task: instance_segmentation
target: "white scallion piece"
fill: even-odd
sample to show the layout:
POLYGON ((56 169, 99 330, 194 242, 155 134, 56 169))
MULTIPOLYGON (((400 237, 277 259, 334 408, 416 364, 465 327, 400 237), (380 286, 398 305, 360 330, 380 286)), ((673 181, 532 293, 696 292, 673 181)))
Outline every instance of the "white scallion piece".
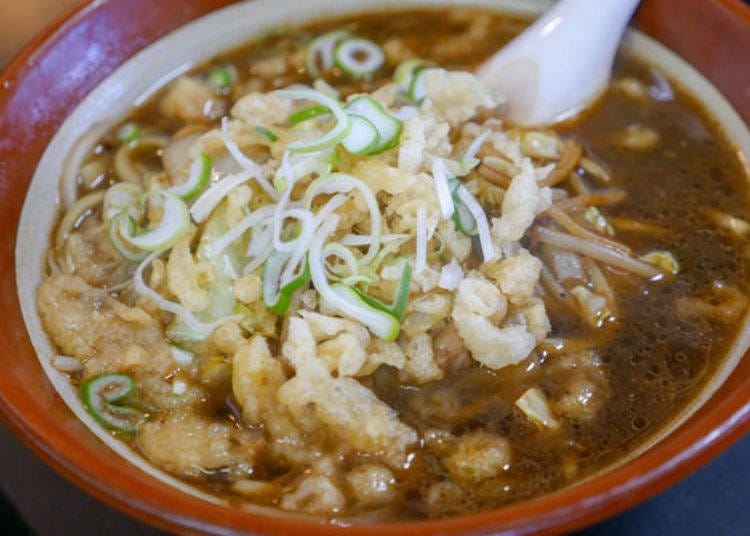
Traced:
MULTIPOLYGON (((367 235, 348 234, 343 236, 339 242, 341 245, 348 246, 366 246, 371 244, 371 238, 367 235)), ((407 238, 411 235, 405 234, 387 234, 381 236, 381 243, 385 244, 386 243, 407 238)))
POLYGON ((175 195, 162 190, 146 194, 162 199, 162 217, 153 229, 137 232, 133 235, 122 235, 126 242, 133 246, 142 250, 153 251, 166 249, 172 246, 190 229, 190 216, 187 206, 183 200, 175 195))
POLYGON ((490 230, 486 214, 480 205, 462 184, 458 189, 458 194, 459 198, 469 210, 476 221, 484 262, 488 262, 498 256, 491 238, 490 230))
POLYGON ((228 247, 256 224, 269 218, 272 213, 273 205, 265 205, 244 218, 215 241, 211 246, 210 254, 212 258, 218 257, 228 247))
POLYGON ((324 70, 328 70, 332 68, 334 63, 334 49, 339 41, 348 37, 349 33, 345 31, 333 31, 322 35, 312 40, 308 47, 306 59, 306 67, 309 75, 313 78, 320 76, 320 72, 317 66, 317 60, 320 59, 321 66, 324 70))
POLYGON ((207 219, 213 211, 229 193, 234 188, 248 181, 253 178, 253 172, 246 170, 237 174, 227 176, 212 185, 199 196, 193 203, 190 208, 190 213, 193 219, 197 223, 201 223, 207 219))
POLYGON ((346 202, 347 197, 340 193, 335 195, 330 199, 319 209, 315 216, 315 222, 316 228, 318 227, 332 214, 346 202))
POLYGON ((244 169, 257 171, 255 172, 260 174, 260 166, 242 152, 238 145, 231 137, 228 130, 228 126, 229 120, 227 116, 223 116, 221 123, 221 127, 222 139, 227 149, 236 162, 244 169))
POLYGON ((265 176, 262 167, 246 156, 230 136, 228 130, 228 119, 226 116, 222 118, 222 139, 228 151, 235 160, 242 168, 250 173, 250 177, 255 179, 261 187, 272 199, 277 200, 277 195, 272 186, 265 176))
MULTIPOLYGON (((398 321, 389 314, 374 308, 365 303, 352 289, 340 284, 333 286, 328 283, 325 270, 323 247, 326 240, 338 224, 340 218, 336 215, 332 215, 330 219, 325 222, 314 238, 309 251, 309 259, 311 278, 314 286, 325 304, 338 312, 363 324, 374 334, 384 340, 391 341, 397 337, 400 326, 398 321)), ((293 318, 289 321, 294 322, 299 319, 293 318)))
POLYGON ((380 139, 380 135, 376 127, 367 118, 352 114, 350 117, 352 127, 349 133, 341 142, 343 147, 349 152, 356 155, 368 155, 379 143, 380 139))
POLYGON ((364 264, 370 263, 375 257, 380 247, 380 240, 382 224, 380 207, 374 194, 368 185, 358 178, 342 173, 336 173, 317 179, 309 185, 302 203, 305 208, 310 209, 313 200, 317 195, 326 194, 347 193, 353 189, 357 189, 362 195, 370 213, 370 246, 367 253, 360 261, 364 264))
POLYGON ((169 191, 184 200, 188 200, 194 197, 204 190, 209 182, 212 170, 212 158, 203 152, 191 165, 187 179, 181 184, 170 187, 169 191))
POLYGON ((367 95, 363 95, 353 99, 346 105, 345 109, 347 113, 353 116, 359 116, 365 119, 374 126, 379 136, 376 144, 368 150, 367 154, 377 154, 394 147, 398 145, 403 128, 403 123, 388 113, 378 101, 367 95))
POLYGON ((467 148, 459 160, 459 164, 463 172, 467 173, 472 169, 478 165, 480 161, 475 157, 491 132, 485 131, 474 139, 472 142, 467 148))
POLYGON ((362 38, 350 38, 339 43, 334 50, 334 63, 344 72, 348 74, 355 79, 365 78, 373 74, 385 64, 385 55, 380 46, 369 40, 362 38))
POLYGON ((284 286, 295 278, 295 272, 308 250, 312 241, 316 228, 315 219, 314 215, 309 211, 301 209, 290 209, 284 214, 296 219, 300 222, 301 228, 299 235, 293 240, 285 243, 294 246, 288 250, 292 252, 286 267, 281 276, 281 286, 284 286))
POLYGON ((143 260, 135 270, 133 278, 134 290, 139 294, 153 301, 160 309, 173 314, 179 318, 195 335, 204 339, 209 337, 215 328, 231 320, 241 320, 243 315, 235 315, 227 316, 211 323, 203 323, 196 319, 193 313, 180 304, 168 300, 152 289, 146 284, 143 275, 144 270, 158 257, 165 251, 158 251, 151 254, 143 260))
POLYGON ((271 225, 264 225, 261 223, 258 227, 254 228, 245 256, 251 259, 243 269, 243 275, 247 275, 254 272, 261 266, 273 251, 273 242, 272 238, 273 232, 271 225))
MULTIPOLYGON (((324 260, 327 260, 331 256, 337 257, 342 260, 352 276, 359 276, 359 265, 358 260, 352 251, 340 243, 331 242, 324 245, 323 252, 324 260)), ((333 273, 330 263, 326 262, 326 267, 333 273)))
POLYGON ((287 150, 294 152, 315 152, 333 147, 349 134, 351 127, 351 121, 348 115, 337 101, 326 95, 318 91, 310 89, 277 90, 276 94, 283 98, 299 100, 308 100, 326 106, 334 116, 336 121, 335 127, 321 137, 311 141, 296 141, 291 143, 287 146, 287 150))
POLYGON ((452 196, 448 182, 449 171, 444 161, 439 158, 435 158, 433 162, 432 169, 434 183, 443 218, 448 220, 453 214, 455 209, 452 196))
POLYGON ((291 192, 294 187, 297 177, 290 162, 290 153, 286 150, 280 163, 280 175, 281 179, 276 181, 277 184, 284 184, 279 201, 275 206, 273 214, 273 242, 274 248, 280 251, 289 251, 294 248, 294 244, 289 242, 282 242, 281 237, 282 229, 285 218, 285 210, 290 200, 291 192))
POLYGON ((415 117, 419 114, 419 110, 416 106, 406 105, 391 113, 391 115, 395 118, 402 121, 406 121, 415 117))

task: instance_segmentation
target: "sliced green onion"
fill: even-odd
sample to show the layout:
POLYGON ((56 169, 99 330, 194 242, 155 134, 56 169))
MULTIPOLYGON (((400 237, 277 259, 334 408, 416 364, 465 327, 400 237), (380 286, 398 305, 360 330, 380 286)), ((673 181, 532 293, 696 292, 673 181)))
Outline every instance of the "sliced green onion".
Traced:
POLYGON ((141 133, 140 128, 138 124, 133 122, 129 122, 122 126, 119 130, 117 136, 118 140, 124 143, 128 143, 135 142, 140 138, 141 133))
POLYGON ((147 193, 149 197, 161 196, 164 200, 162 217, 154 229, 134 233, 130 235, 123 235, 124 239, 133 246, 146 251, 158 251, 172 247, 190 228, 190 214, 187 206, 184 201, 172 193, 162 190, 147 193))
POLYGON ((311 277, 309 264, 305 258, 304 266, 300 273, 287 284, 279 288, 282 269, 289 262, 291 255, 290 253, 274 250, 268 258, 263 267, 262 282, 262 295, 264 303, 270 310, 282 316, 288 310, 292 294, 310 281, 311 277))
POLYGON ((238 75, 236 67, 232 65, 223 65, 212 70, 208 77, 208 82, 214 89, 221 90, 225 90, 231 87, 236 82, 238 75))
POLYGON ((381 104, 371 97, 366 95, 355 98, 346 105, 345 109, 347 113, 360 116, 366 119, 375 126, 380 137, 378 144, 367 154, 378 154, 397 145, 403 128, 403 122, 397 119, 384 110, 381 104))
POLYGON ((335 117, 336 121, 335 127, 325 135, 315 140, 309 142, 297 141, 292 143, 287 146, 287 150, 294 152, 314 152, 333 147, 340 142, 343 138, 347 136, 351 128, 351 121, 349 117, 337 101, 318 91, 310 89, 297 89, 293 90, 283 90, 275 92, 282 97, 292 99, 301 99, 310 100, 328 107, 335 117))
POLYGON ((324 194, 347 193, 353 189, 359 190, 367 205, 370 213, 370 243, 367 254, 360 261, 363 265, 372 261, 380 248, 380 240, 382 225, 382 216, 378 202, 371 188, 363 181, 355 177, 341 173, 334 173, 326 177, 321 177, 312 182, 309 186, 302 201, 302 206, 308 209, 312 206, 313 199, 318 195, 324 194))
POLYGON ((496 257, 497 253, 491 238, 489 225, 486 214, 481 206, 466 188, 455 177, 449 179, 454 195, 454 200, 456 211, 454 214, 454 220, 459 230, 471 236, 478 234, 483 256, 484 262, 488 262, 496 257))
POLYGON ((345 31, 333 31, 319 36, 311 41, 307 49, 306 62, 306 68, 309 74, 313 79, 320 75, 317 65, 317 60, 319 56, 324 71, 332 69, 334 60, 333 58, 335 45, 341 40, 347 37, 349 33, 345 31))
POLYGON ((475 157, 491 132, 486 131, 475 138, 458 160, 459 165, 463 174, 467 174, 480 163, 480 160, 475 157))
POLYGON ((134 183, 126 182, 121 182, 113 185, 107 189, 103 203, 103 216, 106 221, 110 221, 123 211, 127 211, 134 219, 138 219, 140 215, 140 209, 138 205, 138 201, 143 193, 142 188, 134 183))
POLYGON ((350 114, 350 118, 352 123, 352 127, 348 135, 341 142, 342 146, 349 152, 356 155, 366 155, 371 153, 379 144, 380 140, 380 136, 376 127, 367 119, 358 115, 350 114))
POLYGON ((323 248, 323 244, 329 235, 338 225, 339 217, 333 214, 323 225, 316 235, 310 247, 308 260, 312 282, 315 288, 325 302, 332 307, 348 317, 355 319, 367 327, 377 336, 387 341, 392 341, 396 339, 400 328, 398 320, 391 315, 368 304, 351 288, 341 284, 330 285, 326 277, 323 248))
POLYGON ((265 127, 261 126, 255 126, 253 131, 262 136, 266 137, 269 141, 274 142, 278 141, 279 137, 269 129, 265 127))
POLYGON ((425 81, 425 73, 434 67, 422 67, 416 69, 411 79, 407 93, 409 99, 416 104, 420 104, 426 96, 425 81))
POLYGON ((82 386, 82 398, 84 405, 90 414, 100 423, 109 428, 120 432, 131 433, 135 431, 138 426, 143 420, 144 416, 142 412, 130 406, 116 404, 130 394, 134 388, 134 382, 129 376, 122 374, 103 374, 87 380, 82 386))
POLYGON ((362 38, 351 38, 343 41, 338 44, 334 51, 334 63, 343 71, 355 79, 359 79, 371 76, 385 64, 385 55, 380 46, 369 40, 362 38))
POLYGON ((325 301, 349 317, 357 320, 367 326, 372 333, 387 342, 392 342, 397 338, 400 328, 400 322, 395 316, 368 303, 352 288, 340 283, 334 283, 330 288, 330 292, 326 294, 321 293, 325 301))
POLYGON ((416 216, 416 245, 414 269, 417 275, 421 274, 423 270, 427 267, 427 250, 428 234, 426 218, 426 210, 424 206, 417 207, 416 216))
POLYGON ((452 216, 458 230, 469 236, 474 236, 478 234, 478 228, 476 220, 469 209, 459 197, 458 193, 461 183, 457 178, 453 177, 448 179, 451 190, 452 197, 455 209, 452 216))
MULTIPOLYGON (((326 268, 332 279, 341 280, 355 278, 360 279, 360 266, 357 258, 352 250, 343 245, 339 242, 332 242, 325 245, 323 249, 323 254, 326 268), (328 258, 332 256, 339 258, 344 263, 343 270, 336 270, 332 264, 328 262, 328 258), (342 275, 347 269, 350 275, 346 277, 342 275)), ((370 277, 365 276, 364 279, 370 280, 370 277)))
POLYGON ((135 248, 127 242, 125 237, 134 235, 137 227, 134 219, 128 212, 121 212, 110 220, 108 228, 108 237, 111 244, 121 257, 131 262, 141 262, 148 253, 140 249, 135 248))
POLYGON ((411 82, 416 69, 434 65, 432 63, 422 59, 415 58, 404 61, 396 67, 393 77, 393 80, 399 90, 403 93, 408 93, 411 82))
POLYGON ((223 116, 221 123, 221 127, 222 139, 228 151, 239 165, 247 171, 252 173, 252 177, 256 180, 261 187, 272 199, 276 199, 275 194, 272 187, 266 178, 263 168, 244 154, 237 144, 232 138, 229 133, 229 121, 227 116, 223 116))
MULTIPOLYGON (((197 223, 201 223, 207 219, 215 209, 234 188, 256 177, 255 171, 245 169, 234 175, 227 176, 207 188, 190 206, 190 213, 193 219, 197 223)), ((262 181, 258 180, 258 184, 268 183, 264 176, 262 181)))
POLYGON ((326 115, 331 113, 330 109, 326 106, 322 105, 315 105, 290 114, 287 121, 293 126, 318 116, 322 115, 326 115))
POLYGON ((168 191, 184 200, 188 200, 194 197, 204 190, 208 184, 210 179, 212 168, 212 160, 210 156, 202 152, 197 159, 192 162, 187 180, 183 183, 169 188, 168 191))
POLYGON ((453 199, 453 192, 448 181, 449 171, 443 159, 439 158, 434 158, 432 166, 432 171, 434 183, 440 206, 443 218, 448 220, 454 213, 455 209, 453 199))
POLYGON ((356 288, 355 290, 364 301, 371 306, 390 314, 400 322, 405 315, 408 304, 412 274, 412 269, 409 262, 405 262, 398 288, 392 305, 388 305, 356 288))

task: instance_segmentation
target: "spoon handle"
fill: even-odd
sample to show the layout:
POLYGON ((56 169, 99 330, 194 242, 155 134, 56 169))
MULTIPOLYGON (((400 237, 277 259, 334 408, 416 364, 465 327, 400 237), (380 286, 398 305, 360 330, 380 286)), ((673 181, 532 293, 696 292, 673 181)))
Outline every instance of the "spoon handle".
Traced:
POLYGON ((508 118, 515 123, 526 126, 552 124, 571 117, 580 111, 606 87, 618 45, 629 20, 640 0, 560 0, 531 26, 486 62, 478 71, 479 78, 489 87, 504 93, 509 101, 508 118))

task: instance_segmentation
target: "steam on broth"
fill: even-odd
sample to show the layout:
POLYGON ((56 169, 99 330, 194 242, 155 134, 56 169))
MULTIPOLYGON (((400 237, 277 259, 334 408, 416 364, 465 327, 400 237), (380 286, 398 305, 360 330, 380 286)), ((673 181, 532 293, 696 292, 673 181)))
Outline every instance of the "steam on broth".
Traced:
POLYGON ((38 288, 37 304, 44 327, 61 354, 52 363, 70 375, 91 415, 154 465, 239 506, 249 502, 326 516, 383 519, 442 517, 489 509, 561 489, 613 464, 653 437, 698 394, 726 354, 747 304, 747 179, 739 161, 702 110, 659 72, 634 58, 620 57, 608 93, 582 118, 553 130, 522 130, 502 122, 504 99, 483 89, 469 72, 523 28, 527 21, 491 12, 465 9, 366 14, 274 31, 179 78, 102 139, 63 192, 71 200, 53 233, 48 275, 38 288))

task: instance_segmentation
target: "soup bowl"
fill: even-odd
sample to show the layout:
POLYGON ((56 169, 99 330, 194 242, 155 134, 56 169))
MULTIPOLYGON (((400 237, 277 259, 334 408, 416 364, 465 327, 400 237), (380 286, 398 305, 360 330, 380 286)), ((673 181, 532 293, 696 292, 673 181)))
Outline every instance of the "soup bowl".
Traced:
MULTIPOLYGON (((238 7, 228 0, 192 0, 165 2, 104 0, 82 4, 39 37, 10 66, 0 82, 0 126, 5 138, 0 142, 0 218, 6 230, 0 242, 0 270, 9 287, 0 298, 5 321, 0 327, 0 416, 25 443, 57 471, 91 494, 123 511, 162 528, 185 533, 340 534, 353 529, 297 515, 261 509, 236 510, 210 500, 131 457, 105 435, 92 433, 90 419, 38 357, 40 336, 27 307, 33 288, 33 274, 39 271, 46 242, 45 233, 52 221, 49 190, 56 182, 34 179, 31 201, 23 205, 33 177, 65 163, 67 142, 99 125, 103 118, 119 119, 129 109, 132 95, 144 95, 185 69, 194 41, 181 39, 185 35, 202 35, 207 47, 201 50, 199 60, 253 36, 253 29, 397 2, 354 1, 274 2, 259 0, 238 7), (247 19, 219 13, 220 8, 239 9, 254 20, 245 35, 241 33, 247 19), (204 35, 215 21, 236 21, 208 40, 204 35), (179 31, 197 34, 174 34, 177 29, 211 12, 217 18, 179 31), (176 45, 174 54, 164 55, 164 48, 146 48, 163 38, 156 46, 176 45), (36 226, 18 227, 21 220, 41 222, 36 226)), ((747 329, 735 346, 735 358, 717 373, 697 402, 685 409, 651 444, 614 467, 561 491, 485 513, 439 520, 357 525, 353 530, 358 534, 390 534, 559 533, 589 524, 643 501, 696 469, 750 429, 750 356, 746 355, 747 329)), ((636 26, 683 57, 717 87, 728 103, 699 75, 665 56, 663 67, 704 100, 726 133, 747 156, 750 152, 745 123, 750 122, 750 56, 750 12, 737 0, 646 0, 636 14, 636 26)), ((413 4, 451 4, 420 1, 413 4)))

